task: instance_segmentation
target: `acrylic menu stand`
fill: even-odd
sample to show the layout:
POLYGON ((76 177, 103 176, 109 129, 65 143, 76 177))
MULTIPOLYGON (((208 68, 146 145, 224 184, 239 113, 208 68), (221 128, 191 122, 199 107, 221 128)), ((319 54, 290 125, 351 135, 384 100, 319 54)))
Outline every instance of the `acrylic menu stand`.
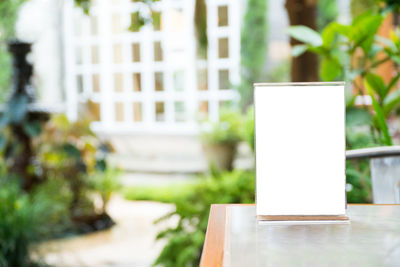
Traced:
POLYGON ((328 83, 267 83, 255 84, 254 99, 255 103, 256 197, 256 212, 258 220, 275 221, 344 221, 349 219, 346 215, 345 176, 345 105, 344 82, 330 82, 328 83))

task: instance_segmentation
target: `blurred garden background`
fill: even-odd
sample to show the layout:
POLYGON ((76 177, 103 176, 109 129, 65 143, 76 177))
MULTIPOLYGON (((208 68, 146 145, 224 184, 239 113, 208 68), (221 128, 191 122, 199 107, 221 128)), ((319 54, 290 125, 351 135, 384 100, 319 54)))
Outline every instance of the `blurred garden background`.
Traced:
MULTIPOLYGON (((1 103, 0 134, 0 267, 51 266, 198 266, 207 225, 210 205, 214 203, 254 203, 255 180, 254 171, 253 82, 283 82, 346 81, 346 145, 348 150, 379 146, 392 146, 400 143, 400 92, 398 88, 400 56, 399 0, 74 0, 0 0, 0 99, 1 103)), ((368 159, 348 160, 346 164, 347 200, 351 203, 369 203, 373 202, 368 159)), ((286 99, 275 99, 284 105, 286 99)), ((271 124, 271 131, 280 131, 271 124)))

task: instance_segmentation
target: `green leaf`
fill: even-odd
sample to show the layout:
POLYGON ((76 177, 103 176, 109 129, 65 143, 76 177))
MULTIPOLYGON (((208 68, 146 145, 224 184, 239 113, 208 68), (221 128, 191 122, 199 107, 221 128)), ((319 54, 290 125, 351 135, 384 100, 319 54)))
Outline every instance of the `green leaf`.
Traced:
POLYGON ((372 58, 374 57, 380 52, 384 49, 381 45, 377 44, 372 44, 371 49, 370 48, 369 54, 368 56, 372 58))
POLYGON ((400 73, 398 74, 392 79, 387 87, 387 92, 389 92, 393 87, 393 86, 397 85, 397 83, 400 77, 400 73))
POLYGON ((88 15, 90 10, 90 0, 75 0, 75 4, 80 7, 81 7, 85 14, 88 15))
POLYGON ((372 118, 370 113, 366 109, 362 109, 353 107, 352 108, 348 108, 346 111, 346 127, 360 126, 365 125, 371 125, 372 123, 372 118))
POLYGON ((347 37, 348 37, 351 31, 351 26, 340 24, 336 22, 332 22, 332 24, 336 32, 347 37))
POLYGON ((387 92, 387 88, 383 80, 379 75, 371 73, 368 73, 365 78, 365 81, 373 91, 377 93, 382 101, 384 100, 388 91, 387 92))
POLYGON ((385 99, 383 103, 383 108, 385 116, 387 116, 396 108, 400 106, 400 90, 396 90, 388 95, 385 99))
POLYGON ((355 18, 352 23, 351 30, 348 36, 353 43, 354 48, 361 47, 366 55, 369 55, 372 45, 374 42, 375 36, 382 22, 383 18, 381 15, 374 15, 372 12, 368 11, 355 18))
POLYGON ((63 145, 62 148, 66 154, 78 160, 81 158, 81 151, 75 146, 69 143, 67 143, 63 145))
POLYGON ((26 133, 31 137, 35 137, 39 135, 40 134, 42 129, 39 121, 35 121, 31 122, 28 122, 24 123, 23 128, 25 132, 26 133))
POLYGON ((395 55, 394 55, 392 57, 391 55, 391 59, 397 64, 400 65, 400 57, 395 55))
POLYGON ((376 114, 375 117, 377 124, 383 136, 382 142, 386 145, 390 146, 391 144, 392 146, 392 141, 388 128, 383 110, 376 99, 374 95, 374 90, 371 86, 367 81, 365 78, 364 83, 372 100, 372 104, 376 114))
POLYGON ((395 50, 397 49, 396 46, 391 40, 381 36, 375 36, 375 39, 376 41, 381 43, 391 50, 395 50))
POLYGON ((358 96, 354 95, 353 95, 346 93, 346 108, 349 108, 354 106, 355 105, 356 97, 358 96))
POLYGON ((101 160, 96 160, 96 162, 95 166, 96 170, 101 171, 99 172, 103 172, 105 171, 107 167, 107 163, 105 159, 99 159, 101 160))
POLYGON ((320 72, 320 77, 325 81, 331 81, 336 79, 341 74, 342 70, 342 69, 339 63, 336 59, 332 58, 324 58, 321 63, 320 72))
POLYGON ((327 48, 331 48, 333 43, 335 39, 335 36, 337 32, 338 27, 339 24, 335 22, 331 22, 333 23, 328 24, 322 32, 321 36, 323 41, 323 46, 327 48))
POLYGON ((308 27, 300 25, 296 26, 289 27, 287 31, 290 36, 300 41, 310 45, 313 46, 320 46, 324 43, 319 33, 308 27))
POLYGON ((307 45, 296 45, 292 47, 291 52, 292 56, 295 57, 299 56, 305 52, 306 52, 307 48, 307 45))
POLYGON ((131 23, 129 27, 129 30, 135 32, 136 32, 140 31, 141 27, 145 25, 147 23, 146 19, 142 17, 141 13, 138 10, 137 12, 131 13, 131 23))

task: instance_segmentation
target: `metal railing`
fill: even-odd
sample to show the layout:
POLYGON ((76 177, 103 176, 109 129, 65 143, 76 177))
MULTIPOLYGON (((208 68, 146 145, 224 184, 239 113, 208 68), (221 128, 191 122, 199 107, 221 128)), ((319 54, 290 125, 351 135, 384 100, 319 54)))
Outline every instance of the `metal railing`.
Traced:
POLYGON ((346 151, 346 159, 354 159, 369 158, 370 160, 371 177, 373 196, 373 202, 376 204, 400 204, 400 146, 389 146, 385 147, 379 147, 360 149, 346 151))

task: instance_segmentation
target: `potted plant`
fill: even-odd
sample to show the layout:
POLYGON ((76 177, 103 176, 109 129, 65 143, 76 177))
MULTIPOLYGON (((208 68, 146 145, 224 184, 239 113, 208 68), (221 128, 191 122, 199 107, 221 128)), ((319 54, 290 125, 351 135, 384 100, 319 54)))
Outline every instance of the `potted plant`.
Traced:
POLYGON ((242 117, 239 112, 231 109, 221 109, 220 112, 219 121, 215 122, 212 122, 208 120, 201 123, 201 139, 203 146, 203 150, 207 159, 211 169, 216 169, 220 171, 231 170, 233 169, 233 163, 236 152, 237 144, 241 141, 242 137, 241 131, 242 125, 242 117))

